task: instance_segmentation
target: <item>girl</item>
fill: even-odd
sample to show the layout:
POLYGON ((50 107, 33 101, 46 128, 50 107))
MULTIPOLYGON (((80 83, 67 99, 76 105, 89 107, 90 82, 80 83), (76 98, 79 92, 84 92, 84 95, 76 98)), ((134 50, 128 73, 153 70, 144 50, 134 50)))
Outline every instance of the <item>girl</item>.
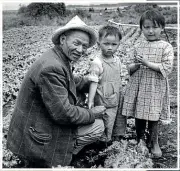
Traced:
POLYGON ((149 136, 148 138, 149 142, 148 146, 150 147, 152 154, 156 157, 161 157, 162 153, 158 143, 158 120, 169 120, 170 118, 169 88, 168 79, 168 74, 172 71, 174 53, 173 52, 173 47, 168 43, 160 39, 161 32, 162 32, 165 26, 165 18, 158 12, 152 10, 148 10, 141 15, 140 22, 140 28, 144 36, 143 41, 135 45, 134 50, 134 59, 129 63, 128 67, 130 74, 130 80, 125 93, 123 107, 122 111, 122 115, 127 116, 131 116, 135 117, 135 123, 138 143, 146 145, 144 141, 145 135, 146 121, 148 121, 148 126, 149 136))
POLYGON ((120 32, 118 28, 111 26, 103 26, 99 31, 99 40, 98 45, 101 49, 101 53, 93 60, 90 69, 90 74, 93 78, 90 87, 88 101, 88 107, 91 108, 98 105, 104 105, 106 108, 106 112, 104 116, 103 116, 105 128, 105 133, 101 140, 107 142, 111 142, 112 137, 112 133, 115 120, 116 120, 116 124, 114 131, 115 138, 119 138, 124 135, 126 127, 126 117, 122 116, 120 112, 118 112, 118 108, 120 102, 121 94, 121 66, 119 58, 114 58, 113 54, 117 51, 122 37, 120 32), (117 115, 117 119, 116 119, 116 115, 117 115))

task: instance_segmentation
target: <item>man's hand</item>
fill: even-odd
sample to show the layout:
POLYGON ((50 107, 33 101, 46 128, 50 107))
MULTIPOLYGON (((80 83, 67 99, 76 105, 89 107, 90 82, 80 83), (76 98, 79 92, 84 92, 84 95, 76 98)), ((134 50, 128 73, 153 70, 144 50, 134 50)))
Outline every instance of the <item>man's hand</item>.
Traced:
POLYGON ((96 106, 92 108, 91 109, 92 113, 95 115, 95 119, 97 119, 100 118, 98 119, 102 118, 105 113, 106 108, 103 106, 96 106))

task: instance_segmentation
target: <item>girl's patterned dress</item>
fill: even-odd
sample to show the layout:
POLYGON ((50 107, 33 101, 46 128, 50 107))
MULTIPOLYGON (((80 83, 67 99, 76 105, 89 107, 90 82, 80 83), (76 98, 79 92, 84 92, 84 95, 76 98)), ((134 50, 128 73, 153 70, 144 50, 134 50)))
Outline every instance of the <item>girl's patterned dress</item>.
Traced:
MULTIPOLYGON (((95 75, 99 80, 97 89, 96 94, 94 100, 94 106, 103 105, 106 107, 106 114, 105 114, 103 119, 104 121, 106 138, 107 141, 111 140, 112 133, 114 124, 118 110, 118 108, 120 101, 122 87, 121 82, 121 64, 119 59, 114 57, 112 62, 108 62, 99 55, 99 56, 95 58, 93 62, 91 64, 90 70, 90 74, 95 75)), ((120 127, 119 134, 123 134, 125 133, 126 123, 126 118, 119 113, 118 120, 120 127)))
MULTIPOLYGON (((132 116, 136 118, 141 119, 153 121, 158 121, 159 119, 166 120, 170 120, 170 112, 169 91, 168 74, 171 72, 173 64, 174 53, 173 52, 173 47, 168 43, 162 40, 153 41, 149 41, 144 38, 142 42, 136 44, 134 50, 140 55, 146 58, 151 62, 158 63, 160 68, 160 72, 157 72, 141 64, 140 69, 139 69, 131 75, 129 83, 128 83, 124 98, 123 108, 122 111, 122 115, 128 116, 132 116)), ((130 63, 136 62, 134 57, 129 57, 131 58, 130 63)))

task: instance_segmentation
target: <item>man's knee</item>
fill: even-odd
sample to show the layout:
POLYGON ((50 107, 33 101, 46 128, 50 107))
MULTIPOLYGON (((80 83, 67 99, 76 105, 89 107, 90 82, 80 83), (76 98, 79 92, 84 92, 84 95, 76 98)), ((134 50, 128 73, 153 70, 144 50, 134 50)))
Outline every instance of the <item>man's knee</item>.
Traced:
POLYGON ((88 141, 90 138, 90 140, 99 138, 103 133, 105 128, 104 125, 104 123, 102 119, 96 119, 95 122, 89 125, 82 126, 78 128, 77 132, 77 136, 79 140, 82 139, 86 140, 85 139, 88 141))
POLYGON ((79 128, 78 127, 78 132, 76 142, 74 149, 73 154, 77 154, 84 146, 92 143, 98 140, 102 135, 104 131, 105 127, 104 128, 104 123, 102 119, 96 119, 94 123, 90 125, 83 126, 79 128))
POLYGON ((102 119, 96 119, 94 123, 95 127, 96 127, 96 131, 93 133, 96 134, 97 136, 101 136, 103 133, 105 128, 104 123, 102 119))

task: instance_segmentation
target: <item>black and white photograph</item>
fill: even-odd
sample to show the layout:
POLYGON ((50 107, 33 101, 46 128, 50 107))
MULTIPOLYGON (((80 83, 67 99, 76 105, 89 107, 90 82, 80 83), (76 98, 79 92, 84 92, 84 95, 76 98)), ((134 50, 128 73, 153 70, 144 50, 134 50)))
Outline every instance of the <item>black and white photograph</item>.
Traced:
POLYGON ((161 170, 165 169, 174 170, 179 168, 179 96, 179 72, 179 1, 150 1, 146 0, 136 1, 97 1, 77 1, 63 0, 61 1, 26 1, 2 2, 2 84, 2 96, 1 100, 2 112, 2 148, 2 169, 64 169, 99 169, 136 170, 140 169, 147 170, 151 169, 161 170))

